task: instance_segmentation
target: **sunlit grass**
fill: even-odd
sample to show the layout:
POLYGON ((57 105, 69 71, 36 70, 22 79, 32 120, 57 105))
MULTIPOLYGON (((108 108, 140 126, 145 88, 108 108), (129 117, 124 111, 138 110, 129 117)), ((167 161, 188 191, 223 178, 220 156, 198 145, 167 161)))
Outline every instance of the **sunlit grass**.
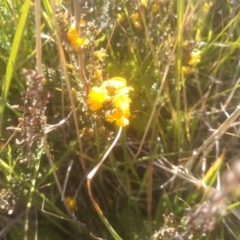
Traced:
POLYGON ((204 232, 206 239, 239 239, 238 223, 239 215, 236 187, 239 176, 238 165, 232 165, 238 157, 239 80, 239 4, 222 1, 112 1, 98 0, 93 5, 80 6, 66 0, 58 4, 53 1, 43 1, 40 29, 36 30, 37 34, 29 34, 36 26, 27 17, 27 12, 34 11, 34 5, 26 2, 22 8, 16 10, 10 1, 4 1, 0 10, 1 39, 10 46, 0 53, 2 84, 0 115, 2 134, 0 162, 1 175, 0 200, 1 213, 7 215, 14 210, 14 218, 24 220, 25 225, 8 225, 3 219, 1 225, 8 232, 12 232, 16 239, 31 239, 45 235, 52 239, 87 239, 94 237, 109 239, 166 239, 162 236, 170 231, 169 239, 174 239, 174 233, 189 239, 186 234, 193 235, 193 239, 201 239, 204 232), (42 125, 32 129, 42 141, 26 155, 27 143, 36 141, 31 136, 31 128, 37 120, 31 120, 31 101, 23 101, 24 91, 27 95, 32 87, 25 84, 27 80, 19 71, 21 67, 41 70, 45 77, 40 81, 45 92, 42 96, 43 101, 50 101, 41 112, 42 125), (204 206, 210 211, 214 204, 217 209, 212 221, 202 217, 207 224, 196 230, 194 224, 194 212, 198 218, 204 206), (225 185, 231 173, 234 179, 231 192, 227 192, 225 185), (5 16, 15 21, 10 38, 5 16), (117 143, 113 144, 120 127, 124 127, 117 143), (35 160, 30 165, 24 161, 27 156, 35 160), (227 215, 219 207, 219 201, 225 208, 227 215), (38 44, 40 40, 43 46, 36 51, 38 44), (214 199, 214 189, 218 194, 214 199), (48 228, 44 222, 50 223, 48 228))

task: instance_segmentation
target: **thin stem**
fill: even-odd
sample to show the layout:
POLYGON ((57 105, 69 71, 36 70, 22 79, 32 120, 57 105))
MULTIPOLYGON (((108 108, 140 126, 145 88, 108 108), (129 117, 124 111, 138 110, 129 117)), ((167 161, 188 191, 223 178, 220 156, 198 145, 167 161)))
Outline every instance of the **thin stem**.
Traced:
POLYGON ((120 136, 122 131, 122 127, 120 127, 120 128, 117 135, 115 139, 102 158, 99 162, 90 172, 87 176, 87 186, 89 195, 94 207, 96 210, 99 216, 109 231, 116 240, 122 240, 122 239, 115 231, 109 223, 107 219, 105 217, 103 213, 97 203, 94 199, 93 194, 92 196, 91 183, 92 179, 96 173, 107 157, 113 148, 116 144, 120 136))

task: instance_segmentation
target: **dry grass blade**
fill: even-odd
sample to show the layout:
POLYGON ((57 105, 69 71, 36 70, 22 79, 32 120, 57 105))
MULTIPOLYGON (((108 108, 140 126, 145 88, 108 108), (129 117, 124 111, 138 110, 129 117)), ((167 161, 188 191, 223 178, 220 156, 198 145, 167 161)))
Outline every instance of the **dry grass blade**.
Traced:
POLYGON ((227 119, 220 125, 218 129, 216 129, 212 135, 196 150, 194 152, 192 156, 188 161, 186 165, 187 169, 191 169, 194 162, 199 155, 204 152, 205 156, 209 153, 214 145, 216 141, 216 140, 220 139, 222 135, 226 132, 228 128, 230 128, 232 123, 240 116, 240 107, 238 106, 234 112, 230 115, 228 119, 227 119))

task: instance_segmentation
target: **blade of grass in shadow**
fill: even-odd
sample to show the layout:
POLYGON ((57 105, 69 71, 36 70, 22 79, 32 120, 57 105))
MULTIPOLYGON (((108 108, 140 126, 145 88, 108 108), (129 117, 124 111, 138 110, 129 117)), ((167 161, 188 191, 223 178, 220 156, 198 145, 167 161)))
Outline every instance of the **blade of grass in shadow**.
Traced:
MULTIPOLYGON (((43 146, 39 145, 39 150, 36 156, 35 160, 36 164, 34 170, 32 181, 32 186, 31 186, 28 198, 27 206, 26 210, 24 228, 24 240, 28 239, 29 232, 28 234, 29 228, 29 217, 32 205, 33 199, 33 194, 35 190, 37 179, 38 172, 40 168, 40 164, 43 151, 43 146)), ((35 17, 36 37, 36 54, 37 70, 40 75, 42 71, 41 67, 42 65, 42 58, 41 39, 41 4, 40 0, 35 0, 35 17)))
MULTIPOLYGON (((160 86, 159 86, 156 97, 154 101, 153 106, 151 110, 151 115, 150 113, 149 119, 145 128, 144 134, 143 134, 140 145, 134 157, 134 159, 136 159, 140 153, 146 138, 148 132, 158 105, 159 103, 159 98, 161 95, 163 91, 165 82, 166 82, 167 77, 173 60, 176 48, 177 48, 177 43, 178 35, 177 38, 172 48, 172 50, 169 56, 169 58, 167 66, 165 68, 160 86)), ((189 1, 184 14, 182 23, 181 28, 185 27, 184 26, 184 23, 186 20, 189 10, 191 3, 191 1, 189 1)), ((181 31, 178 31, 178 34, 181 34, 181 31)))
POLYGON ((9 90, 11 83, 12 76, 14 71, 14 67, 16 62, 17 55, 24 30, 26 21, 28 16, 28 13, 30 8, 31 2, 30 0, 26 0, 23 6, 23 10, 19 20, 19 23, 17 27, 13 42, 9 59, 7 65, 7 67, 5 79, 3 83, 1 96, 0 101, 0 137, 2 134, 2 128, 3 118, 5 107, 7 102, 7 98, 9 90))
MULTIPOLYGON (((224 34, 234 22, 235 20, 236 22, 235 17, 234 19, 230 19, 232 20, 228 22, 228 23, 216 37, 208 44, 203 48, 203 51, 208 52, 211 47, 215 45, 214 44, 218 43, 217 42, 224 34)), ((238 42, 237 45, 239 45, 238 42)))
POLYGON ((174 138, 177 149, 180 149, 183 145, 183 140, 182 125, 181 120, 182 122, 181 109, 181 104, 180 100, 181 96, 181 91, 182 87, 184 87, 182 79, 181 68, 182 70, 182 54, 183 34, 183 24, 184 24, 183 20, 185 1, 183 0, 179 0, 181 1, 177 1, 177 28, 178 34, 176 51, 176 86, 175 84, 176 90, 176 97, 175 101, 176 115, 174 113, 173 117, 175 116, 176 118, 174 122, 176 123, 174 127, 174 133, 175 137, 174 138))

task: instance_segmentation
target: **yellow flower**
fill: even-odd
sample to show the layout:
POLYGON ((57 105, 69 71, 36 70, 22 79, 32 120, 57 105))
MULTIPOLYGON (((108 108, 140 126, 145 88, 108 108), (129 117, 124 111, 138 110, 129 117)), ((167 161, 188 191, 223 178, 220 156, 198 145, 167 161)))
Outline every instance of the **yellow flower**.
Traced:
POLYGON ((131 101, 127 94, 118 94, 112 99, 112 104, 113 102, 115 108, 110 114, 106 116, 106 120, 110 122, 116 121, 116 125, 119 126, 125 126, 129 124, 129 120, 128 119, 130 116, 129 106, 131 101))
POLYGON ((190 57, 191 57, 189 61, 188 62, 189 66, 190 64, 191 66, 196 64, 200 62, 201 58, 201 52, 198 50, 194 50, 193 52, 192 50, 190 57))
POLYGON ((147 0, 141 0, 141 4, 145 7, 147 7, 147 0))
POLYGON ((84 46, 88 45, 89 41, 87 38, 83 37, 82 38, 78 38, 76 41, 76 46, 81 47, 79 46, 84 46))
POLYGON ((115 107, 121 110, 124 114, 128 112, 129 112, 129 107, 131 100, 128 96, 129 95, 123 94, 117 94, 113 99, 112 101, 115 107))
POLYGON ((210 3, 206 3, 203 5, 203 9, 206 14, 209 10, 213 5, 213 4, 211 1, 210 3))
POLYGON ((189 74, 193 72, 193 68, 188 66, 182 66, 182 72, 185 74, 189 74))
POLYGON ((119 110, 115 110, 109 115, 108 115, 105 117, 106 121, 111 122, 112 122, 116 121, 116 125, 120 127, 123 126, 127 126, 129 123, 128 117, 130 117, 130 112, 126 112, 126 114, 122 114, 124 113, 122 111, 118 109, 119 110))
POLYGON ((125 19, 124 15, 122 13, 118 13, 120 14, 117 14, 117 21, 118 23, 122 23, 125 19))
POLYGON ((78 48, 78 47, 87 45, 89 43, 88 39, 84 38, 86 37, 81 38, 78 36, 78 32, 76 30, 74 26, 71 26, 69 30, 68 31, 67 36, 70 42, 74 48, 78 48))
POLYGON ((157 13, 159 9, 159 6, 155 3, 153 4, 151 9, 152 13, 157 13))
POLYGON ((133 23, 134 22, 139 19, 139 13, 135 13, 131 15, 130 19, 133 23))
POLYGON ((96 70, 95 68, 94 73, 92 77, 94 78, 98 78, 102 77, 102 73, 101 70, 97 69, 96 70))
POLYGON ((140 29, 142 29, 142 26, 140 22, 139 21, 135 21, 134 23, 133 21, 133 26, 134 24, 135 28, 140 29))
POLYGON ((126 79, 119 77, 114 77, 114 78, 104 81, 100 87, 93 87, 90 91, 88 95, 87 101, 92 111, 96 111, 101 108, 105 102, 111 103, 106 105, 105 113, 105 117, 106 121, 111 122, 116 121, 116 126, 125 126, 129 124, 129 120, 128 119, 130 116, 129 106, 131 102, 131 100, 128 95, 130 90, 134 89, 126 86, 126 79))
POLYGON ((69 209, 77 211, 78 209, 78 207, 75 199, 69 196, 65 197, 66 204, 68 205, 69 209))
POLYGON ((82 27, 86 26, 86 23, 84 19, 80 19, 79 25, 82 27))
POLYGON ((108 98, 107 94, 105 90, 99 87, 93 87, 90 91, 88 95, 87 102, 90 106, 90 109, 93 111, 97 111, 108 98))

